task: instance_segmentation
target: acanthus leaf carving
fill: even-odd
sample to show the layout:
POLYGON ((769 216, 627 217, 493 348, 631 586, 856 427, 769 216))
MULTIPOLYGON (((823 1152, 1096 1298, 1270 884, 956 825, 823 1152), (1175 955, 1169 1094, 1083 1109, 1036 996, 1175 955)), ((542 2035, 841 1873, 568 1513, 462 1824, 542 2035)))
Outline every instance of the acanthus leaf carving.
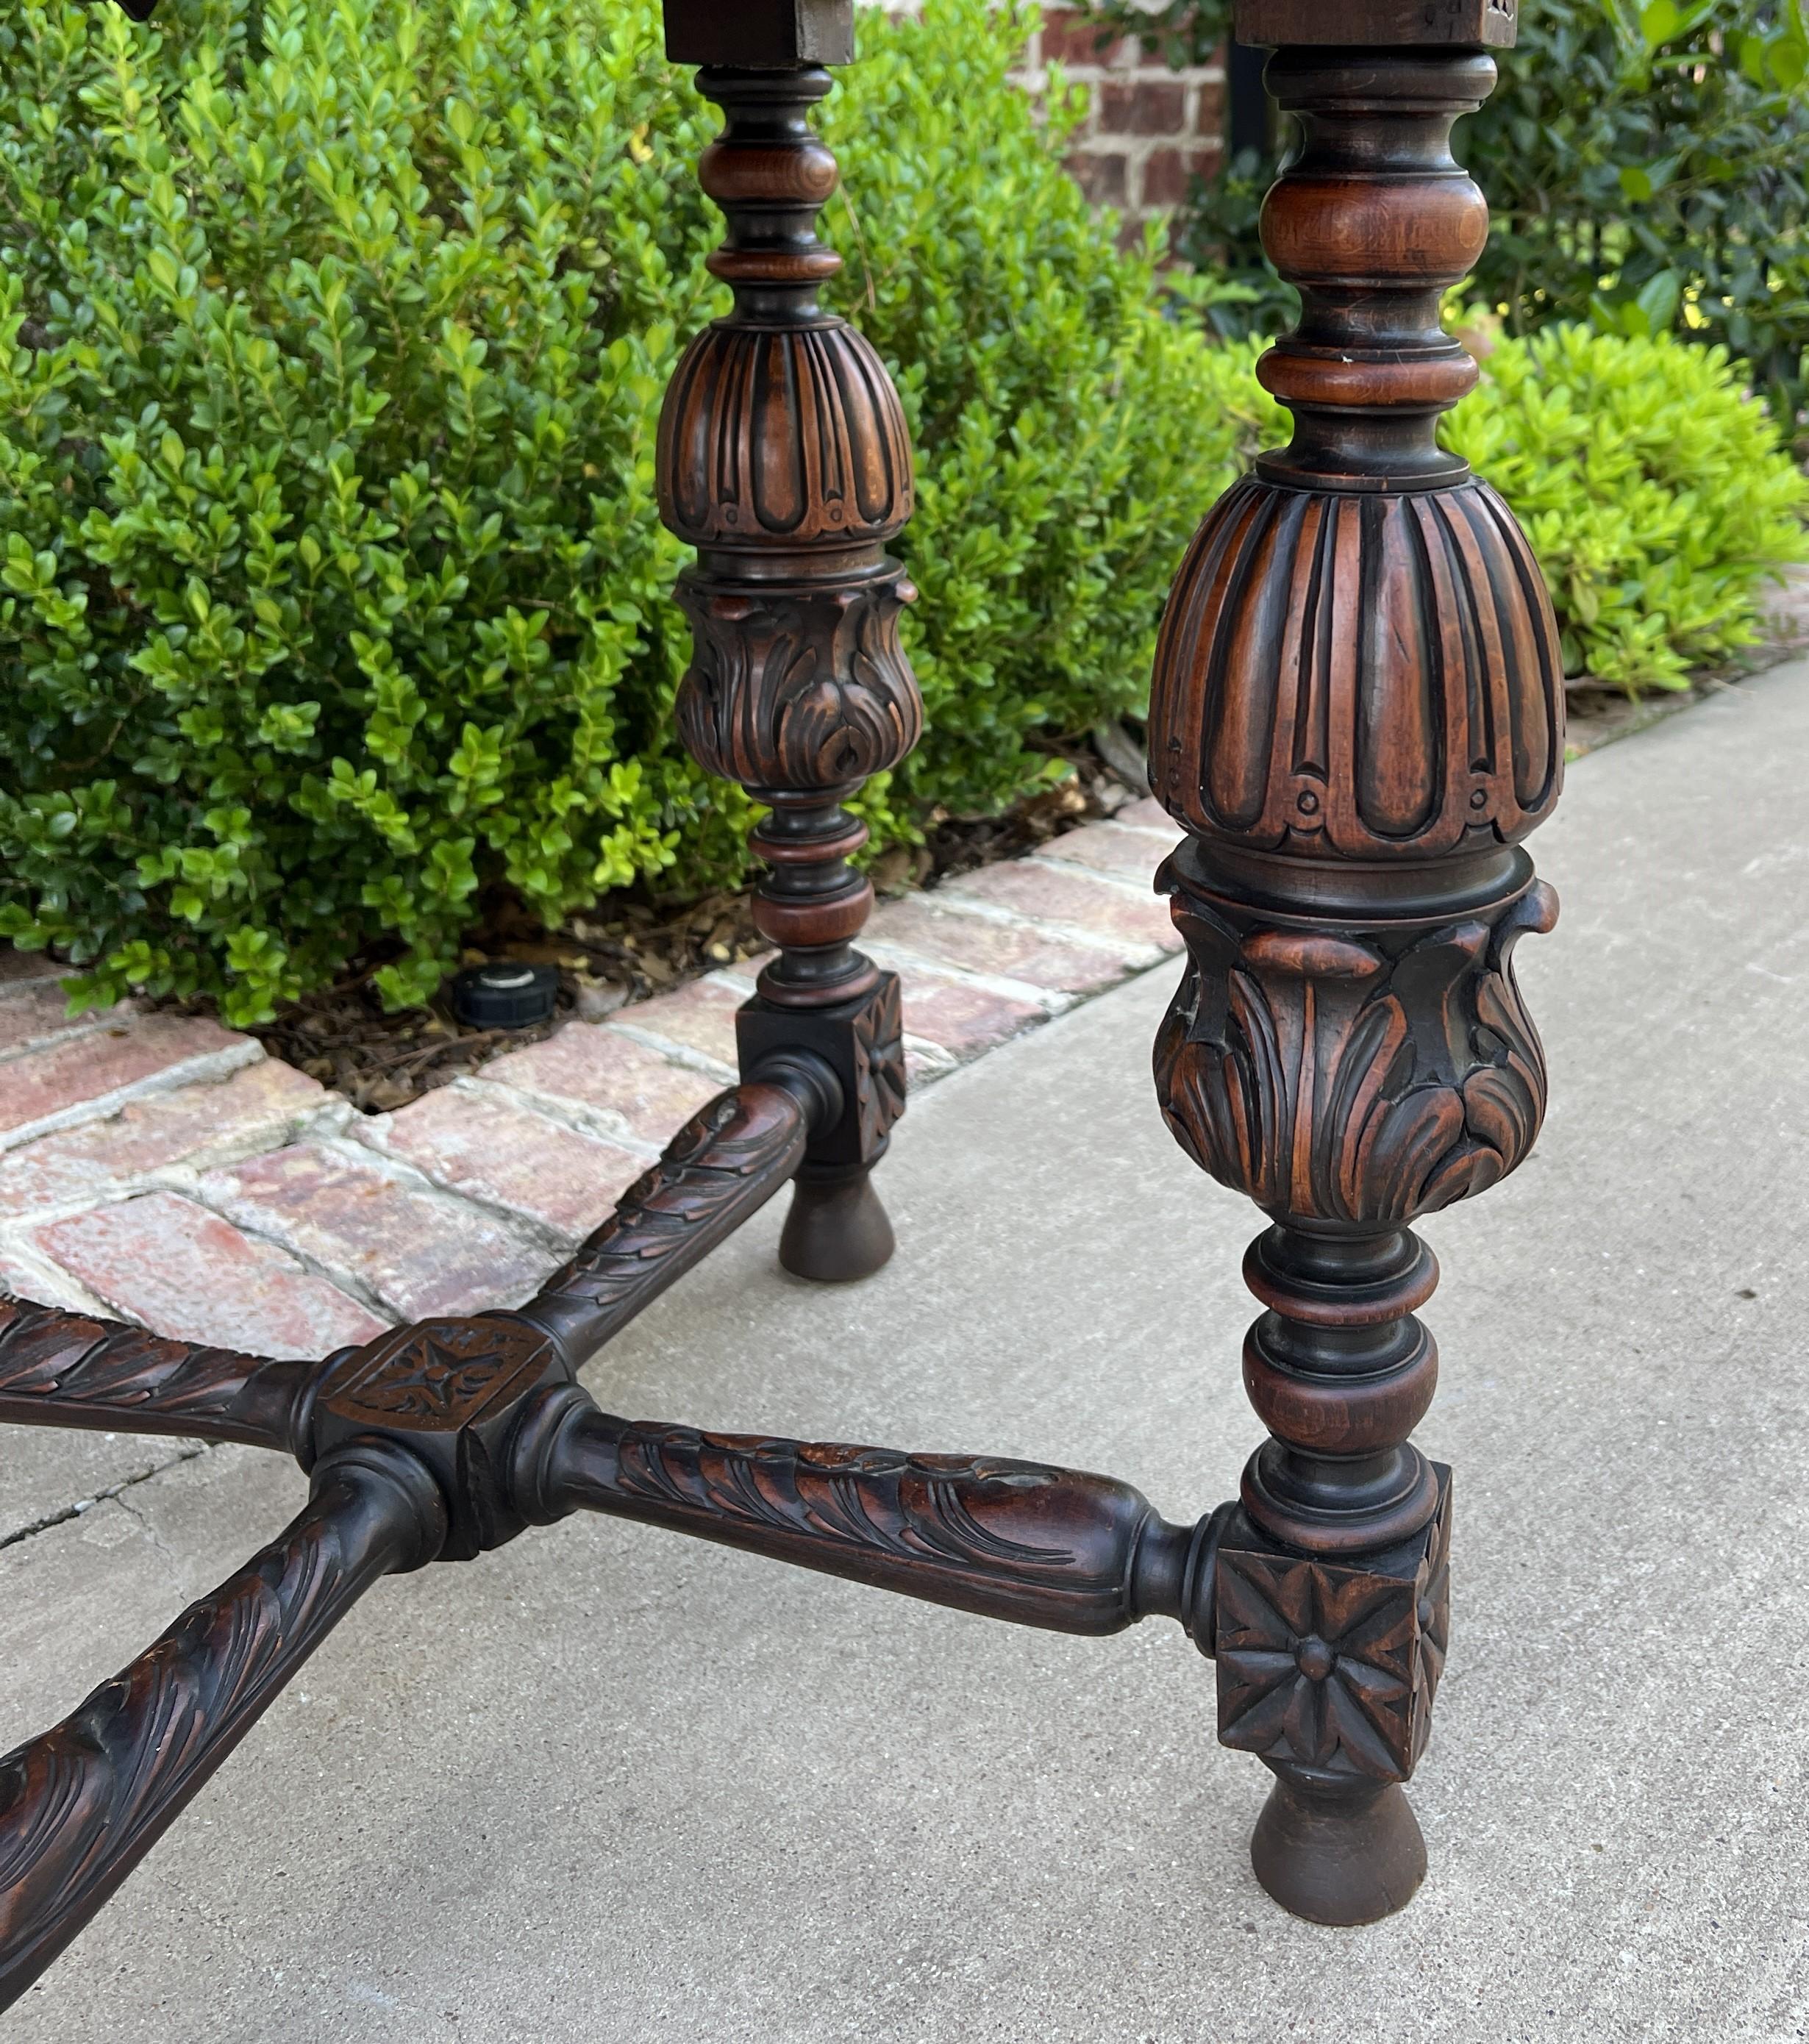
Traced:
POLYGON ((62 1311, 0 1293, 0 1420, 194 1435, 280 1449, 289 1448, 291 1419, 311 1365, 268 1358, 160 1336, 139 1327, 62 1311))
POLYGON ((916 592, 896 568, 878 578, 840 589, 755 589, 712 583, 690 574, 681 579, 677 594, 692 624, 695 651, 675 706, 686 747, 708 770, 754 787, 807 790, 840 789, 897 765, 914 746, 922 730, 922 701, 899 632, 899 616, 916 592))
POLYGON ((1551 928, 1556 898, 1538 882, 1492 907, 1445 923, 1396 928, 1380 920, 1340 932, 1280 927, 1191 889, 1169 867, 1176 923, 1188 943, 1188 971, 1157 1039, 1158 1089, 1172 1132, 1197 1164, 1277 1216, 1372 1226, 1405 1223, 1486 1188, 1512 1171, 1529 1152, 1542 1120, 1545 1095, 1542 1051, 1511 974, 1511 945, 1523 931, 1551 928))

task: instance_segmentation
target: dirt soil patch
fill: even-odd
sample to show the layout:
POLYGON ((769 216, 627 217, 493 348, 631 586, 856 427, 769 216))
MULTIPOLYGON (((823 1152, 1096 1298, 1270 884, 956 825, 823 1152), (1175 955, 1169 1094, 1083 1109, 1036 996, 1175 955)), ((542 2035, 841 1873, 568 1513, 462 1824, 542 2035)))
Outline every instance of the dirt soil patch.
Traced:
MULTIPOLYGON (((558 1006, 548 1021, 523 1029, 475 1029, 453 1013, 448 984, 429 1006, 386 1015, 372 985, 390 953, 371 952, 333 986, 308 997, 268 1024, 252 1029, 269 1051, 339 1092, 364 1113, 395 1110, 480 1066, 500 1051, 540 1041, 573 1015, 594 1020, 712 971, 748 962, 767 948, 752 924, 749 889, 680 905, 662 903, 636 889, 610 895, 556 932, 546 930, 506 890, 483 899, 483 921, 468 936, 460 962, 469 966, 504 960, 554 965, 560 972, 558 1006)), ((935 819, 922 847, 891 847, 874 863, 871 876, 882 896, 895 896, 1026 851, 1084 822, 1109 815, 1135 797, 1088 751, 1073 751, 1074 775, 998 819, 935 819)))

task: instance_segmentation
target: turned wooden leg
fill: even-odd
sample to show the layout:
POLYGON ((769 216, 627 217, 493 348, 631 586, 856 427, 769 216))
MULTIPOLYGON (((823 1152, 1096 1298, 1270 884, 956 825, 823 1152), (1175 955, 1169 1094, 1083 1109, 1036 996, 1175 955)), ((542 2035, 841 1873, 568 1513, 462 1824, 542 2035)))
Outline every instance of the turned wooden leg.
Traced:
POLYGON ((768 870, 754 899, 755 923, 776 949, 741 1021, 744 1074, 788 1050, 821 1059, 836 1075, 844 1103, 838 1120, 813 1131, 780 1249, 784 1267, 805 1278, 836 1281, 870 1275, 892 1254, 892 1230, 868 1178, 904 1104, 897 983, 854 948, 874 899, 871 886, 850 863, 868 833, 844 806, 869 777, 898 765, 920 735, 922 702, 898 634, 899 613, 915 593, 884 548, 911 514, 914 472, 903 411, 882 363, 859 332, 819 306, 815 293, 841 261, 816 236, 816 217, 838 179, 835 159, 809 128, 810 110, 831 87, 825 64, 853 55, 853 0, 789 0, 785 6, 726 8, 667 0, 668 50, 675 60, 699 64, 699 87, 725 112, 725 130, 704 153, 700 179, 729 224, 710 266, 735 292, 733 311, 695 340, 673 378, 661 427, 659 471, 664 522, 699 555, 677 593, 692 626, 695 652, 677 703, 685 743, 706 769, 743 784, 768 811, 750 842, 768 870))
POLYGON ((1507 1175, 1531 1148, 1545 1108, 1543 1057, 1510 965, 1517 937, 1552 927, 1556 904, 1518 845, 1557 801, 1562 761, 1562 678, 1554 623, 1538 570, 1504 504, 1437 444, 1438 417, 1474 384, 1475 364, 1440 328, 1440 298, 1481 252, 1487 204, 1449 152, 1453 121, 1487 96, 1514 17, 1504 0, 1451 0, 1434 10, 1385 0, 1241 0, 1241 39, 1279 47, 1267 75, 1301 143, 1264 208, 1264 247, 1303 298, 1300 324, 1265 357, 1259 374, 1294 413, 1295 433, 1210 513, 1176 580, 1158 651, 1150 729, 1153 785, 1188 837, 1162 874, 1190 965, 1157 1043, 1155 1073, 1166 1119, 1195 1161, 1269 1213, 1245 1272, 1264 1309, 1245 1343, 1245 1384, 1269 1437, 1252 1459, 1219 1551, 1214 1601, 1221 1739, 1259 1755, 1278 1777, 1252 1846, 1257 1877, 1287 1908, 1327 1923, 1361 1923, 1403 1906, 1425 1872, 1424 1846, 1402 1789, 1425 1747, 1446 1641, 1450 1481, 1409 1439, 1434 1397, 1438 1353, 1418 1317, 1438 1272, 1412 1222, 1507 1175))

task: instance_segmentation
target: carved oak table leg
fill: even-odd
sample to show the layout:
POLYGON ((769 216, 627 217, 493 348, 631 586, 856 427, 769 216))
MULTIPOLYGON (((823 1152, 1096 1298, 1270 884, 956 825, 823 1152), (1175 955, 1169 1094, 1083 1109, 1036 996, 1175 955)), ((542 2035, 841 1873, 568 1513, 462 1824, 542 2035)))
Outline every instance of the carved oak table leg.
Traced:
POLYGON ((877 355, 856 331, 818 304, 817 288, 841 265, 816 235, 816 217, 838 180, 835 159, 808 127, 809 110, 831 87, 824 65, 853 57, 853 0, 776 0, 734 7, 667 0, 668 50, 675 61, 700 64, 699 89, 724 110, 726 126, 702 159, 702 184, 726 216, 729 236, 709 266, 734 290, 734 309, 692 342, 668 392, 659 451, 662 515, 671 530, 699 551, 678 591, 693 628, 694 653, 677 704, 686 744, 707 770, 744 785, 768 810, 751 843, 768 870, 755 897, 756 925, 778 947, 739 1024, 743 1073, 784 1048, 806 1048, 829 1062, 844 1088, 845 1110, 835 1125, 815 1132, 800 1170, 779 1255, 787 1270, 818 1280, 855 1279, 877 1270, 892 1253, 892 1231, 868 1178, 904 1103, 898 984, 853 947, 872 905, 872 886, 848 863, 868 834, 843 806, 869 777, 898 765, 921 732, 921 700, 898 635, 899 613, 915 594, 885 549, 912 511, 912 457, 900 402, 877 355))
POLYGON ((421 1466, 381 1442, 351 1446, 316 1468, 311 1502, 283 1535, 207 1598, 191 1607, 156 1642, 52 1730, 0 1758, 0 2011, 10 2006, 102 1906, 360 1597, 385 1574, 432 1561, 445 1537, 445 1516, 437 1489, 421 1466))
POLYGON ((1543 1057, 1509 962, 1518 936, 1552 927, 1556 903, 1518 847, 1560 792, 1563 688, 1555 625, 1538 567, 1504 504, 1436 443, 1438 417, 1474 384, 1475 364, 1440 328, 1440 295, 1474 263, 1488 228, 1484 198, 1449 153, 1452 125, 1493 87, 1492 46, 1513 40, 1512 1, 1240 0, 1240 38, 1276 46, 1269 88, 1300 125, 1301 144, 1264 207, 1264 248, 1303 298, 1300 324, 1264 359, 1262 380, 1294 413, 1295 435, 1210 513, 1176 580, 1159 647, 1149 732, 1156 790, 1188 837, 1161 876, 1191 962, 1156 1049, 1164 1113, 1193 1158, 1270 1214, 1245 1272, 1264 1308, 1244 1350, 1245 1387, 1271 1436, 1252 1459, 1220 1554, 1216 1593, 1220 1739, 1261 1756, 1278 1778, 1252 1845, 1258 1878, 1291 1911, 1331 1923, 1368 1921, 1404 1904, 1425 1871, 1424 1844, 1402 1790, 1426 1746, 1447 1628, 1450 1481, 1408 1439, 1434 1395, 1437 1350, 1417 1316, 1438 1272, 1411 1223, 1507 1175, 1532 1147, 1545 1107, 1543 1057))

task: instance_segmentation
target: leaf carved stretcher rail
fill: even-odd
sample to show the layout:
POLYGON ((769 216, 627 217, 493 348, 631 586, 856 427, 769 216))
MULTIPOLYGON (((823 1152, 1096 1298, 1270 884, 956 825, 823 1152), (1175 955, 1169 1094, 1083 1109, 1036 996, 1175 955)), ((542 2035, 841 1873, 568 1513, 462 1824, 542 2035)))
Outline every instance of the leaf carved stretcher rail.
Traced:
POLYGON ((1251 1848, 1257 1877, 1290 1910, 1324 1923, 1365 1923, 1405 1904, 1425 1872, 1424 1846, 1402 1789, 1425 1750, 1448 1637, 1451 1477, 1410 1442, 1434 1393, 1438 1351, 1417 1316, 1438 1275, 1412 1222, 1503 1177, 1528 1154, 1545 1108, 1543 1055, 1512 978, 1512 947, 1556 915, 1519 843, 1557 800, 1562 754, 1561 669, 1539 572, 1504 505, 1437 444, 1436 423, 1476 373, 1439 325, 1439 298, 1479 253, 1487 206, 1448 148, 1453 121, 1486 95, 1514 27, 1512 0, 1241 0, 1243 39, 1278 47, 1268 79, 1302 139, 1264 210, 1265 245, 1303 296, 1303 317, 1261 369, 1296 430, 1210 513, 1180 571, 1159 645, 1150 724, 1153 781, 1187 840, 1161 871, 1189 964, 1155 1049, 1160 1108, 1187 1154, 1268 1214, 1245 1274, 1263 1309, 1244 1346, 1245 1385, 1268 1431, 1235 1500, 1177 1526, 1114 1478, 1029 1463, 709 1434, 608 1416, 578 1382, 579 1369, 641 1310, 789 1184, 781 1261, 818 1281, 866 1276, 892 1253, 891 1230, 870 1181, 905 1100, 898 985, 855 947, 872 901, 848 798, 910 751, 922 717, 898 620, 915 594, 884 548, 909 519, 914 484, 903 409, 878 356, 815 295, 838 263, 815 229, 838 172, 808 117, 853 48, 851 0, 667 0, 668 46, 726 117, 701 171, 729 226, 710 267, 733 289, 734 309, 696 338, 672 382, 660 438, 663 515, 696 555, 679 590, 695 643, 677 710, 690 748, 760 800, 758 924, 776 950, 738 1023, 743 1082, 706 1105, 567 1266, 521 1308, 422 1323, 309 1364, 194 1347, 18 1301, 0 1301, 0 1422, 198 1435, 292 1454, 312 1477, 309 1506, 281 1535, 55 1729, 0 1760, 0 2008, 25 1990, 98 1909, 336 1623, 383 1575, 484 1553, 580 1509, 642 1521, 992 1618, 1088 1635, 1167 1616, 1217 1662, 1219 1735, 1276 1776, 1251 1848))

